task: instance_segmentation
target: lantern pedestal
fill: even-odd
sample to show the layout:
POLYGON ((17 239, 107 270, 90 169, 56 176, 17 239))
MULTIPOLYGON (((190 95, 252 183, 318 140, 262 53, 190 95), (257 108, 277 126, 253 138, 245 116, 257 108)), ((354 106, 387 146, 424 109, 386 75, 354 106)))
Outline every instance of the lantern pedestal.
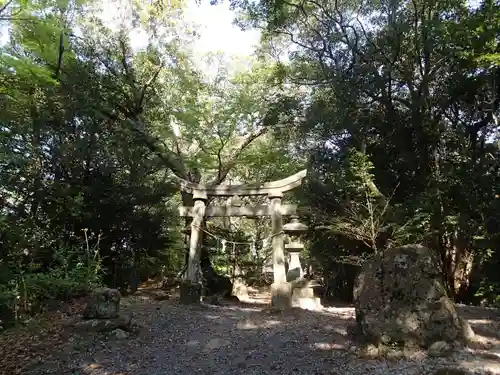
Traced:
POLYGON ((298 307, 303 309, 312 310, 321 310, 323 307, 320 298, 315 297, 313 286, 313 282, 305 279, 300 279, 291 283, 292 287, 292 307, 298 307))
POLYGON ((300 261, 300 254, 304 246, 300 242, 296 241, 285 245, 285 249, 290 255, 290 260, 287 275, 287 282, 290 282, 301 279, 303 278, 304 274, 300 261))

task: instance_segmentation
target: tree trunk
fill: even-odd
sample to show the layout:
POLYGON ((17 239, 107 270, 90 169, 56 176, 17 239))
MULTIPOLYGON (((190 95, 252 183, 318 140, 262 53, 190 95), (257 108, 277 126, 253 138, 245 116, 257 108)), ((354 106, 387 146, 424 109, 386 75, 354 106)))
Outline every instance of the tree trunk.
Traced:
POLYGON ((455 265, 453 275, 454 283, 453 287, 457 302, 466 302, 471 282, 472 269, 474 264, 473 259, 473 252, 468 248, 457 248, 456 253, 455 265))
POLYGON ((471 237, 468 224, 470 219, 469 219, 468 215, 461 215, 459 219, 458 227, 454 234, 453 241, 450 264, 450 270, 449 270, 452 281, 453 292, 458 300, 462 301, 467 294, 470 284, 470 279, 472 271, 474 258, 471 246, 471 237))

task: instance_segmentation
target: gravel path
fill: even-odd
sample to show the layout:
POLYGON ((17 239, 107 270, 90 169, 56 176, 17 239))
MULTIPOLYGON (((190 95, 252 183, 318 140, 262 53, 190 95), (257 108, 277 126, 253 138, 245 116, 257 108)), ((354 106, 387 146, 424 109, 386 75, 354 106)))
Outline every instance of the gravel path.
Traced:
MULTIPOLYGON (((71 353, 62 349, 60 360, 47 367, 38 369, 37 374, 47 373, 93 375, 168 375, 217 374, 296 374, 337 374, 362 375, 372 374, 401 375, 434 374, 436 369, 458 367, 470 369, 466 374, 500 374, 500 357, 496 357, 494 347, 488 351, 462 352, 450 358, 429 358, 422 352, 412 360, 370 360, 361 358, 352 352, 353 343, 349 341, 348 328, 354 324, 354 310, 348 307, 326 308, 321 312, 294 310, 284 314, 271 312, 264 305, 249 307, 231 305, 223 306, 181 306, 175 300, 159 302, 145 297, 134 296, 123 300, 124 310, 135 313, 135 320, 144 327, 138 336, 123 340, 100 339, 76 351, 74 339, 71 353)), ((500 348, 500 343, 494 336, 496 328, 490 329, 492 337, 482 337, 500 348)), ((478 312, 469 313, 468 319, 478 318, 478 312)), ((482 325, 491 324, 491 320, 479 320, 482 325)), ((497 319, 495 314, 486 318, 497 319)))

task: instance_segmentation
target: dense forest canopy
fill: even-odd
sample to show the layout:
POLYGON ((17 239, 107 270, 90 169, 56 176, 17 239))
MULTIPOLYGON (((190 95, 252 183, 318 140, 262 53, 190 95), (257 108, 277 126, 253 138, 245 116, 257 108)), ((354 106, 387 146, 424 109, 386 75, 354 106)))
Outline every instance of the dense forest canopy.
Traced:
MULTIPOLYGON (((296 84, 311 87, 311 93, 307 100, 305 119, 297 125, 303 133, 318 140, 311 150, 313 170, 317 173, 307 199, 322 221, 327 221, 330 230, 324 233, 332 249, 346 246, 345 251, 349 255, 353 250, 380 251, 392 243, 423 242, 440 251, 450 291, 469 297, 480 289, 485 293, 496 294, 494 283, 487 282, 478 287, 490 264, 495 264, 498 169, 498 116, 500 103, 499 38, 499 2, 485 1, 471 7, 467 2, 417 1, 391 2, 307 1, 243 2, 232 3, 241 13, 241 25, 263 28, 266 45, 293 44, 293 51, 285 67, 287 79, 296 84)), ((318 242, 319 251, 325 251, 324 237, 318 242)))
MULTIPOLYGON (((348 299, 356 266, 369 256, 399 243, 423 243, 439 252, 450 293, 464 301, 495 303, 500 283, 495 268, 499 262, 500 228, 498 115, 500 104, 499 2, 483 0, 472 7, 465 1, 231 1, 240 27, 262 29, 262 40, 255 57, 242 64, 230 65, 216 53, 206 57, 216 74, 204 75, 191 48, 198 31, 184 19, 185 2, 148 2, 124 0, 116 3, 124 20, 111 26, 102 19, 102 3, 90 1, 30 1, 0 0, 0 28, 7 36, 0 53, 0 314, 32 313, 42 300, 80 295, 99 283, 128 288, 155 274, 177 274, 183 267, 185 257, 182 230, 186 223, 177 215, 177 205, 192 205, 192 196, 180 195, 171 177, 175 175, 193 182, 214 183, 267 181, 282 178, 306 166, 310 172, 306 186, 288 198, 306 208, 309 230, 304 258, 311 270, 336 280, 334 292, 348 299), (140 35, 140 46, 134 45, 132 34, 140 35)), ((211 230, 232 238, 254 239, 266 235, 267 219, 210 220, 211 230)), ((215 260, 219 248, 206 239, 215 260)))

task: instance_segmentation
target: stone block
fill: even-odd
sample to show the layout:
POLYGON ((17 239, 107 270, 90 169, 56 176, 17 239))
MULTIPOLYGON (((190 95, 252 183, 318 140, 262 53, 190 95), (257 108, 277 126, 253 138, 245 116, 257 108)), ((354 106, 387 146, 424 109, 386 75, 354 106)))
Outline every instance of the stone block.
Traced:
POLYGON ((314 297, 300 297, 302 298, 297 298, 293 300, 293 305, 294 307, 298 307, 302 309, 317 311, 321 310, 323 307, 321 304, 320 298, 314 297))
POLYGON ((292 288, 291 284, 286 282, 280 283, 273 283, 271 286, 271 304, 273 308, 282 309, 287 309, 292 307, 292 288))
POLYGON ((306 286, 304 287, 299 287, 293 288, 292 298, 294 299, 301 298, 313 298, 315 297, 313 288, 308 287, 310 286, 306 286))
POLYGON ((180 298, 179 300, 181 304, 200 304, 201 300, 202 285, 198 283, 194 283, 187 281, 180 284, 180 298))

